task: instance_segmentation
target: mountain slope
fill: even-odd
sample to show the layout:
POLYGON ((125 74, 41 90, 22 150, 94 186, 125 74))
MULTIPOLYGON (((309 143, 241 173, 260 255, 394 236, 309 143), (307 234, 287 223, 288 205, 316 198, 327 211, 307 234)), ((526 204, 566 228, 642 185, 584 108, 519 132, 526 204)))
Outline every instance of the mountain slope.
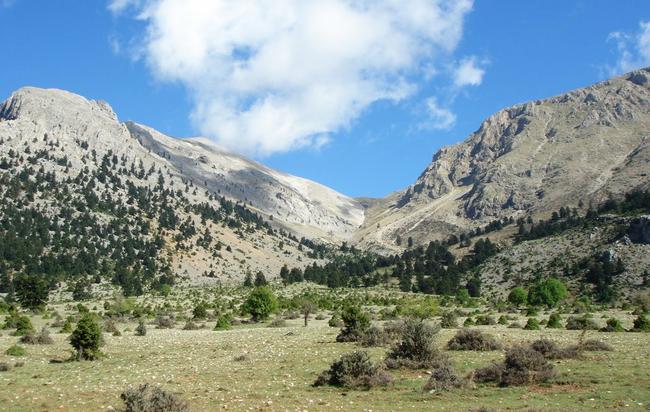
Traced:
MULTIPOLYGON (((230 192, 231 198, 203 185, 208 176, 199 180, 180 153, 184 150, 192 156, 247 171, 261 169, 259 165, 216 150, 195 140, 177 140, 156 134, 157 141, 146 146, 141 143, 143 126, 121 124, 107 103, 88 100, 66 91, 25 88, 14 93, 0 108, 0 275, 24 272, 36 274, 45 273, 51 282, 106 275, 122 286, 133 283, 139 288, 171 281, 170 276, 186 276, 197 282, 209 281, 208 277, 225 281, 240 279, 247 273, 262 271, 269 277, 276 277, 283 265, 302 266, 312 263, 318 254, 299 244, 296 238, 276 229, 282 220, 275 221, 275 229, 252 208, 247 206, 230 192), (167 158, 156 154, 153 148, 168 147, 167 158)), ((355 203, 323 188, 320 200, 330 206, 355 209, 355 203)), ((336 228, 337 215, 328 223, 309 231, 346 233, 336 228)), ((255 199, 268 195, 254 192, 269 189, 251 182, 248 195, 255 199)), ((322 186, 295 178, 305 192, 319 190, 322 186)), ((332 212, 322 206, 320 220, 312 219, 309 223, 327 222, 332 212)), ((265 168, 269 176, 276 175, 291 183, 293 178, 265 168)), ((302 194, 294 187, 288 198, 302 194)), ((279 208, 271 210, 277 217, 279 208)), ((315 201, 311 209, 319 209, 315 201)))
POLYGON ((397 238, 412 237, 417 244, 439 239, 484 225, 496 219, 525 217, 546 218, 554 211, 566 206, 584 209, 602 202, 611 196, 619 196, 636 188, 650 189, 650 69, 644 69, 552 98, 518 105, 502 110, 485 120, 478 129, 463 142, 441 149, 413 185, 372 205, 366 212, 367 218, 354 239, 362 246, 382 250, 399 250, 397 238))

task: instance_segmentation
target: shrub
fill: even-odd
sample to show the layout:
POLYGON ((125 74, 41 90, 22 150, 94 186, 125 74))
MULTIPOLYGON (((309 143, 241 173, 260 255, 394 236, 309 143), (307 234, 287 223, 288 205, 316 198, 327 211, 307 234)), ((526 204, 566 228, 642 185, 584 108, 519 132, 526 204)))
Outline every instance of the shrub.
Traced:
POLYGON ((501 315, 498 320, 497 323, 500 325, 507 325, 508 323, 508 319, 505 315, 501 315))
POLYGON ((503 363, 493 363, 485 367, 476 369, 471 375, 471 379, 475 382, 481 383, 492 382, 501 382, 501 380, 505 367, 503 363))
POLYGON ((279 328, 288 326, 286 320, 280 317, 277 317, 271 321, 268 325, 268 327, 279 328))
POLYGON ((53 344, 53 340, 50 335, 48 328, 43 327, 38 335, 36 335, 31 331, 27 333, 21 337, 20 342, 24 344, 53 344))
POLYGON ((334 327, 338 328, 343 326, 343 321, 341 318, 340 314, 335 312, 332 316, 328 322, 329 327, 334 327))
POLYGON ((641 314, 634 320, 632 331, 637 332, 650 332, 650 322, 645 315, 641 314))
POLYGON ((570 316, 567 320, 566 325, 566 330, 598 330, 598 325, 591 319, 585 316, 581 317, 570 316))
POLYGON ((541 340, 534 341, 531 345, 531 349, 532 349, 538 352, 547 359, 574 359, 580 357, 579 351, 574 347, 561 348, 553 341, 546 339, 539 339, 541 340))
POLYGON ((103 328, 104 332, 111 333, 115 335, 115 333, 119 333, 119 331, 115 323, 111 318, 104 323, 103 328))
POLYGON ((389 368, 397 368, 404 367, 412 369, 435 368, 447 365, 449 361, 447 356, 438 350, 435 343, 435 338, 439 330, 421 320, 410 319, 405 322, 403 332, 399 342, 388 355, 385 362, 389 368))
POLYGON ((315 316, 315 320, 325 320, 326 318, 326 316, 322 313, 319 314, 315 316))
POLYGON ((122 412, 188 412, 189 408, 186 402, 175 395, 165 391, 159 387, 145 384, 135 388, 129 388, 119 396, 125 404, 122 412))
POLYGON ((63 325, 60 332, 63 333, 70 333, 72 332, 73 320, 69 317, 68 317, 63 324, 63 325))
POLYGON ((441 317, 441 321, 440 326, 443 328, 457 328, 458 326, 457 316, 455 312, 453 311, 448 311, 444 313, 443 313, 441 317))
POLYGON ((600 331, 605 332, 621 332, 625 331, 619 319, 613 318, 609 318, 606 323, 606 326, 600 329, 600 331))
POLYGON ((14 336, 22 336, 28 333, 33 333, 34 331, 30 318, 26 316, 18 316, 15 320, 15 329, 14 336))
POLYGON ((493 364, 487 367, 481 368, 474 371, 473 376, 474 381, 479 382, 495 382, 502 386, 524 385, 535 383, 544 382, 554 376, 554 372, 553 367, 541 353, 529 347, 521 346, 515 346, 506 350, 506 358, 502 364, 493 364))
POLYGON ((426 390, 438 392, 460 387, 463 386, 463 382, 456 374, 451 366, 446 365, 438 368, 432 371, 431 376, 424 388, 426 390))
POLYGON ((214 329, 215 331, 226 330, 230 329, 231 327, 231 320, 229 316, 225 315, 219 315, 217 319, 214 329))
POLYGON ((76 353, 75 360, 93 360, 98 359, 101 355, 99 349, 102 339, 100 326, 96 322, 91 314, 87 313, 79 321, 76 328, 72 333, 69 339, 71 346, 75 349, 76 353))
POLYGON ((588 339, 578 345, 578 350, 589 351, 613 351, 613 347, 604 342, 598 340, 592 339, 588 339))
POLYGON ((146 324, 145 324, 144 320, 140 319, 138 325, 135 329, 135 335, 138 336, 146 336, 147 332, 146 324))
POLYGON ((339 334, 335 339, 339 342, 351 342, 358 341, 366 330, 370 327, 370 319, 367 313, 365 313, 359 306, 347 306, 343 311, 341 316, 343 321, 344 326, 339 334))
POLYGON ((516 346, 506 351, 506 358, 504 362, 505 369, 500 382, 501 386, 523 385, 533 383, 543 382, 554 376, 553 366, 538 352, 532 349, 521 346, 516 346))
POLYGON ((496 324, 496 320, 491 316, 484 315, 480 315, 478 316, 477 316, 475 321, 475 325, 494 325, 496 324))
POLYGON ((528 299, 528 295, 525 289, 520 287, 516 287, 511 290, 508 296, 508 301, 513 305, 517 307, 526 304, 528 299))
POLYGON ((173 316, 164 316, 161 315, 157 316, 155 321, 157 329, 168 329, 173 328, 175 324, 175 320, 173 316))
POLYGON ((11 366, 9 363, 5 362, 0 362, 0 372, 5 372, 10 371, 11 367, 11 366))
POLYGON ((364 332, 359 341, 363 347, 371 347, 382 346, 388 343, 389 339, 387 335, 383 329, 377 326, 371 326, 364 332))
POLYGON ((332 364, 329 369, 321 373, 316 380, 313 385, 318 386, 328 385, 339 386, 350 388, 363 388, 367 389, 379 385, 385 385, 391 382, 392 378, 383 371, 379 366, 372 363, 367 353, 363 351, 356 351, 348 354, 345 354, 337 361, 332 364))
POLYGON ((568 293, 566 286, 560 281, 554 278, 550 278, 539 282, 538 282, 531 287, 528 293, 528 303, 532 305, 545 305, 549 307, 553 307, 555 306, 567 297, 568 293))
POLYGON ((540 325, 538 320, 535 318, 531 318, 533 317, 529 318, 528 319, 526 324, 524 327, 525 330, 538 330, 540 329, 540 325))
POLYGON ((470 317, 467 317, 463 323, 463 326, 466 327, 470 326, 474 326, 475 324, 474 320, 470 317))
POLYGON ((188 320, 183 327, 183 330, 199 330, 200 328, 200 326, 192 321, 190 320, 188 320))
POLYGON ((562 327, 561 323, 561 319, 560 315, 556 313, 552 313, 549 317, 547 321, 546 327, 549 328, 560 328, 562 327))
POLYGON ((24 347, 17 345, 13 345, 7 349, 5 353, 6 353, 6 355, 19 357, 26 356, 26 351, 24 347))
POLYGON ((200 303, 194 307, 192 314, 194 319, 204 319, 208 316, 207 307, 204 303, 200 303))
POLYGON ((447 343, 447 349, 452 350, 486 351, 497 350, 501 349, 501 346, 491 335, 485 334, 481 331, 477 329, 464 329, 457 332, 455 336, 447 343))
POLYGON ((244 303, 242 307, 243 312, 251 315, 253 321, 257 322, 265 320, 270 316, 270 314, 276 311, 278 307, 278 303, 276 298, 268 287, 264 286, 260 286, 253 289, 244 303))

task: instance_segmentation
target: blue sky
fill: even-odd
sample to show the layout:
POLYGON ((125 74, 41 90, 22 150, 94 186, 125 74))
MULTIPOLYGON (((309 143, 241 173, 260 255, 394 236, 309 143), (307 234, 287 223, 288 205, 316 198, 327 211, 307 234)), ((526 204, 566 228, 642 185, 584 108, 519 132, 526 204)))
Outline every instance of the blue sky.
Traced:
POLYGON ((306 8, 286 0, 286 10, 261 0, 259 10, 242 13, 235 5, 215 10, 205 2, 172 0, 54 1, 0 0, 0 34, 2 41, 1 99, 25 85, 66 89, 90 98, 108 101, 122 120, 134 120, 174 136, 209 135, 221 144, 247 154, 272 167, 326 184, 348 195, 380 197, 413 183, 439 147, 461 141, 493 112, 516 103, 551 96, 650 63, 650 24, 650 6, 645 0, 611 1, 468 1, 461 6, 422 0, 408 2, 422 8, 394 11, 392 0, 380 0, 366 7, 351 7, 341 0, 338 9, 306 8), (225 45, 231 47, 224 56, 217 53, 225 45), (247 66, 244 75, 230 69, 247 66), (225 33, 226 27, 243 29, 225 33))

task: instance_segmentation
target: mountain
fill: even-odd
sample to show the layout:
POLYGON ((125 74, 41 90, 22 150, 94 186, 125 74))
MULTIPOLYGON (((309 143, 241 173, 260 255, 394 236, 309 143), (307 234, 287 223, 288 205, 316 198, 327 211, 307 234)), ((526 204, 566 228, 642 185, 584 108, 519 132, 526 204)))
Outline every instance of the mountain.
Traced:
POLYGON ((634 189, 650 189, 650 69, 642 69, 622 76, 551 98, 517 105, 500 111, 486 119, 465 141, 439 150, 433 157, 432 162, 409 187, 386 198, 367 203, 366 220, 355 236, 355 241, 363 247, 383 251, 400 251, 410 236, 417 245, 482 227, 496 220, 527 217, 546 218, 562 207, 584 210, 602 203, 610 197, 620 197, 634 189))
POLYGON ((303 266, 321 260, 324 252, 311 242, 299 242, 299 236, 332 240, 347 239, 363 221, 363 209, 356 201, 314 182, 279 172, 218 148, 204 139, 175 139, 138 124, 120 122, 108 103, 90 100, 66 91, 24 88, 14 92, 0 108, 0 275, 24 272, 47 274, 52 283, 74 279, 96 279, 100 274, 132 289, 170 283, 173 275, 185 276, 195 281, 240 279, 247 273, 264 272, 267 277, 276 277, 283 265, 303 266))

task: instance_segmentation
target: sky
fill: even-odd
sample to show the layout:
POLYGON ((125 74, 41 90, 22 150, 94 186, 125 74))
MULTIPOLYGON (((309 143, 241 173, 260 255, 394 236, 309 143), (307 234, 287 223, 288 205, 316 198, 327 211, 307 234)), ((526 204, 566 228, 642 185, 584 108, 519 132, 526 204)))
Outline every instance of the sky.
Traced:
POLYGON ((220 145, 282 171, 315 180, 348 195, 358 197, 381 197, 412 184, 439 148, 464 140, 489 115, 513 104, 548 97, 642 67, 650 66, 650 4, 645 0, 532 0, 455 0, 61 0, 55 1, 0 0, 0 33, 1 39, 0 100, 24 85, 62 89, 109 102, 121 120, 133 120, 175 137, 207 136, 220 145))

